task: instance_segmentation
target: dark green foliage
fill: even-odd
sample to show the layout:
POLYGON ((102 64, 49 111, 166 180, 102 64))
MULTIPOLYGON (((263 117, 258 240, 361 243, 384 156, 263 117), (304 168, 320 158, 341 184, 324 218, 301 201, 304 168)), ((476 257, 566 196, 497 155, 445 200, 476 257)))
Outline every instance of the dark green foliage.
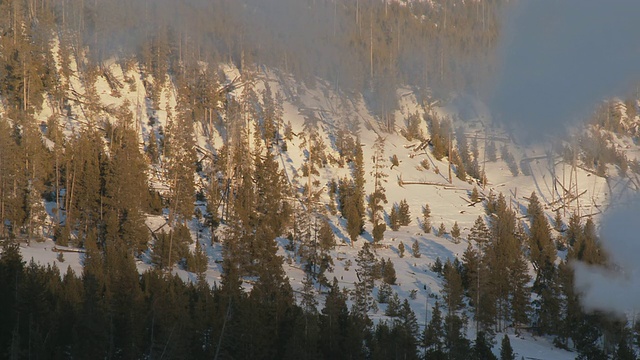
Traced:
POLYGON ((388 303, 391 297, 392 297, 393 291, 388 283, 384 282, 379 286, 377 299, 378 303, 383 304, 388 303))
POLYGON ((398 231, 400 227, 400 223, 398 205, 394 204, 389 215, 389 223, 391 230, 396 231, 398 231))
POLYGON ((473 357, 477 359, 490 360, 498 360, 496 356, 493 354, 492 349, 491 339, 488 338, 487 334, 482 331, 480 331, 476 334, 476 338, 472 348, 473 357))
POLYGON ((431 318, 424 332, 422 341, 426 351, 427 359, 440 359, 442 360, 447 359, 444 342, 445 332, 443 327, 442 314, 438 302, 436 302, 432 310, 431 318))
POLYGON ((356 182, 347 180, 346 178, 339 180, 338 192, 339 208, 343 216, 347 222, 347 231, 352 242, 354 242, 364 229, 364 206, 362 202, 362 192, 360 191, 356 182))
POLYGON ((396 283, 396 272, 392 261, 389 258, 385 261, 383 258, 380 262, 382 277, 383 281, 388 284, 393 285, 397 284, 396 283))
POLYGON ((442 296, 445 304, 448 310, 449 314, 453 314, 462 308, 463 304, 463 290, 461 274, 453 263, 448 258, 444 265, 443 272, 444 282, 442 292, 442 296))
POLYGON ((443 264, 440 258, 438 256, 431 267, 431 270, 437 274, 442 274, 443 270, 443 264))
POLYGON ((420 225, 421 225, 422 230, 426 233, 431 233, 432 228, 431 223, 431 213, 430 208, 428 204, 425 204, 422 211, 422 221, 420 225))
POLYGON ((637 358, 635 351, 632 348, 629 343, 629 341, 625 335, 627 334, 622 334, 619 341, 613 357, 614 360, 636 360, 637 358))
POLYGON ((500 360, 515 360, 515 353, 514 353, 510 343, 509 337, 505 334, 502 340, 500 350, 500 360))
POLYGON ((404 246, 403 242, 400 242, 400 244, 398 246, 399 257, 404 257, 405 248, 405 244, 404 246))
POLYGON ((188 270, 195 273, 200 277, 204 277, 204 273, 205 273, 208 267, 208 259, 207 255, 201 245, 200 241, 196 241, 196 245, 194 253, 189 257, 187 264, 188 270))
POLYGON ((400 306, 401 306, 399 297, 397 293, 393 293, 393 295, 388 298, 387 307, 385 311, 385 315, 387 316, 394 317, 398 316, 398 315, 400 311, 400 306))
POLYGON ((372 296, 372 292, 374 288, 374 280, 378 277, 377 272, 378 265, 375 256, 371 250, 370 244, 367 241, 358 253, 356 261, 358 268, 357 272, 358 278, 354 294, 354 300, 353 311, 357 314, 359 314, 364 317, 374 304, 372 296))
POLYGON ((471 349, 470 341, 464 337, 463 326, 464 328, 464 322, 462 318, 457 315, 451 313, 445 317, 443 326, 444 332, 444 346, 448 354, 449 359, 463 360, 468 358, 469 353, 471 349))
POLYGON ((411 216, 409 206, 405 198, 400 202, 399 207, 399 217, 400 223, 402 226, 406 226, 410 225, 411 221, 411 216))

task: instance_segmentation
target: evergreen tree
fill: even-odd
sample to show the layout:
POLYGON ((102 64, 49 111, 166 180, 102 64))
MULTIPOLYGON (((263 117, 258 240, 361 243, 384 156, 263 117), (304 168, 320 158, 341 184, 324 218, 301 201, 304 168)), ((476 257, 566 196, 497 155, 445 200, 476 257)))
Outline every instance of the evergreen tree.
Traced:
POLYGON ((470 199, 472 203, 477 203, 479 200, 479 194, 477 189, 478 188, 474 186, 474 187, 470 195, 470 199))
POLYGON ((396 272, 394 267, 393 262, 392 263, 389 257, 386 261, 383 259, 381 260, 382 274, 382 278, 384 282, 391 285, 395 285, 396 283, 396 272))
POLYGON ((569 246, 573 247, 578 240, 582 237, 582 227, 581 220, 577 213, 573 213, 570 218, 568 226, 565 234, 566 240, 569 246))
POLYGON ((197 274, 199 278, 204 278, 206 271, 208 267, 208 259, 207 255, 201 245, 200 241, 196 241, 196 246, 193 254, 190 258, 191 262, 190 264, 188 263, 189 270, 197 274))
POLYGON ((470 351, 470 343, 468 339, 466 339, 464 332, 464 320, 457 315, 451 313, 445 317, 444 324, 444 343, 449 359, 462 360, 467 359, 470 351))
POLYGON ((425 358, 432 359, 439 359, 443 360, 447 358, 444 348, 444 342, 445 332, 443 325, 442 316, 438 301, 433 308, 431 318, 423 334, 423 344, 426 350, 425 358))
POLYGON ((444 265, 443 271, 444 281, 443 287, 441 293, 444 300, 447 306, 448 314, 454 314, 463 307, 463 293, 462 280, 458 270, 448 258, 444 265))
POLYGON ((404 257, 405 247, 403 243, 404 242, 400 242, 400 244, 398 246, 399 257, 402 258, 404 257))
POLYGON ((393 295, 389 297, 387 303, 387 307, 385 311, 385 316, 395 317, 399 315, 401 305, 399 297, 397 293, 393 293, 393 295))
POLYGON ((533 289, 539 296, 538 305, 538 325, 543 333, 557 333, 557 320, 559 317, 559 297, 557 285, 557 271, 555 265, 555 261, 557 256, 555 247, 551 238, 549 225, 545 215, 534 191, 530 196, 527 212, 531 222, 529 241, 530 253, 531 260, 536 270, 536 278, 533 289))
POLYGON ((374 303, 372 292, 374 288, 374 281, 377 264, 375 259, 375 255, 371 252, 369 243, 367 242, 359 252, 356 261, 358 268, 357 274, 359 279, 356 285, 354 297, 354 307, 355 313, 365 317, 367 312, 373 307, 374 303))
POLYGON ((505 334, 503 338, 501 343, 500 354, 500 360, 515 360, 515 353, 514 353, 510 343, 509 337, 505 334))
POLYGON ((613 356, 613 360, 636 360, 637 357, 635 352, 629 344, 624 333, 621 337, 613 356))
POLYGON ((451 231, 451 235, 454 240, 454 242, 459 243, 460 239, 460 229, 458 225, 457 221, 456 221, 453 226, 451 231))
POLYGON ((412 251, 413 257, 418 258, 422 257, 421 256, 420 250, 420 246, 417 240, 414 240, 414 241, 412 245, 412 251))
POLYGON ((470 231, 469 237, 469 241, 475 241, 477 247, 482 250, 486 247, 489 242, 491 237, 491 232, 480 215, 479 215, 470 231))
POLYGON ((378 137, 374 144, 375 153, 373 158, 374 164, 371 174, 374 179, 374 192, 369 197, 369 210, 371 215, 370 219, 373 225, 373 238, 376 243, 382 240, 386 225, 384 221, 382 203, 387 203, 385 191, 383 184, 386 182, 386 178, 388 175, 384 173, 383 169, 385 165, 384 152, 384 138, 378 137))
POLYGON ((559 232, 563 231, 564 225, 564 221, 563 223, 562 217, 560 213, 560 209, 559 209, 555 211, 554 225, 554 229, 559 232))
POLYGON ((487 143, 486 152, 486 156, 488 161, 492 162, 496 162, 497 160, 497 150, 496 145, 494 140, 492 140, 487 143))
POLYGON ((488 337, 483 331, 479 331, 476 335, 476 338, 474 343, 472 349, 473 356, 477 359, 492 360, 497 360, 497 357, 493 354, 492 349, 491 341, 488 337))
POLYGON ((365 171, 364 158, 361 141, 358 137, 355 147, 355 160, 353 163, 353 189, 351 201, 353 202, 354 210, 354 227, 358 228, 358 234, 361 234, 364 230, 364 226, 365 212, 366 214, 364 199, 365 201, 365 171))
POLYGON ((398 231, 400 227, 400 217, 398 207, 395 203, 392 207, 389 217, 389 221, 391 229, 391 230, 396 231, 398 231))
POLYGON ((469 243, 462 257, 463 269, 461 276, 462 276, 462 284, 464 289, 466 289, 471 304, 477 309, 477 297, 479 294, 479 279, 480 257, 477 250, 469 243))
POLYGON ((430 221, 431 212, 428 204, 424 204, 426 205, 423 208, 422 214, 423 216, 421 226, 422 230, 426 233, 430 233, 431 231, 431 219, 430 221))
POLYGON ((337 279, 334 278, 326 297, 324 306, 320 320, 320 345, 321 351, 325 358, 341 358, 346 352, 345 347, 348 328, 349 315, 346 303, 347 298, 339 288, 337 279))
POLYGON ((409 206, 405 198, 400 202, 398 211, 399 215, 399 219, 400 225, 404 226, 408 226, 411 222, 411 218, 409 206))

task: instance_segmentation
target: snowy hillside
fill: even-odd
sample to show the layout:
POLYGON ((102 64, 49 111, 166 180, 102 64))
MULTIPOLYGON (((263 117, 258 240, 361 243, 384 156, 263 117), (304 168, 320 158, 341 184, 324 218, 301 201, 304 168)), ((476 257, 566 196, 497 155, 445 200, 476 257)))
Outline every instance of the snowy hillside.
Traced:
MULTIPOLYGON (((628 192, 638 191, 638 173, 629 172, 623 176, 611 165, 606 170, 606 176, 599 176, 579 160, 567 161, 548 145, 525 146, 519 144, 497 124, 492 123, 489 111, 478 101, 465 97, 455 97, 443 106, 425 107, 411 90, 399 89, 400 108, 395 114, 395 130, 389 133, 367 107, 361 95, 336 92, 320 79, 312 89, 282 73, 263 68, 249 79, 231 66, 220 68, 220 88, 228 90, 226 96, 242 102, 249 86, 257 94, 263 94, 267 86, 272 93, 282 96, 282 126, 290 124, 291 140, 273 150, 292 190, 291 203, 308 204, 304 189, 309 183, 318 197, 320 211, 326 215, 336 236, 337 245, 330 253, 335 266, 325 275, 331 280, 334 276, 343 288, 352 290, 359 279, 356 269, 356 258, 364 243, 373 242, 371 221, 366 220, 363 234, 354 243, 350 240, 345 219, 331 207, 334 200, 329 189, 331 183, 351 174, 350 163, 342 159, 337 141, 341 130, 361 140, 365 172, 365 194, 372 194, 376 188, 371 173, 376 167, 376 139, 383 139, 383 169, 387 203, 383 205, 385 222, 389 222, 392 205, 407 201, 411 218, 410 224, 393 231, 388 226, 383 238, 374 249, 377 259, 391 259, 397 275, 397 283, 390 288, 402 299, 408 299, 422 327, 442 291, 442 277, 432 270, 434 261, 461 258, 469 243, 467 239, 477 217, 488 219, 484 200, 501 192, 526 229, 527 204, 532 193, 537 195, 551 225, 558 212, 566 224, 572 214, 596 219, 628 192), (427 140, 430 136, 425 114, 453 120, 454 129, 461 128, 469 144, 475 143, 481 169, 486 175, 487 182, 469 177, 462 181, 446 156, 439 160, 434 156, 431 141, 415 139, 410 141, 404 136, 411 114, 418 114, 419 130, 427 140), (311 179, 302 171, 309 152, 307 145, 310 123, 325 147, 322 154, 324 164, 311 179), (431 233, 424 233, 422 209, 427 203, 431 211, 431 233), (486 149, 490 141, 497 145, 497 161, 487 161, 486 149), (506 150, 514 156, 515 170, 499 156, 506 150), (415 258, 412 246, 415 242, 422 256, 415 258), (473 189, 479 191, 479 201, 471 201, 473 189), (460 236, 451 235, 455 223, 460 229, 460 236), (404 256, 400 256, 400 243, 405 247, 404 256), (446 232, 438 234, 441 223, 446 232)), ((90 83, 72 66, 68 95, 69 99, 67 114, 62 114, 46 103, 36 119, 44 122, 52 116, 62 123, 66 137, 86 126, 104 127, 108 123, 116 123, 116 112, 129 113, 142 151, 148 148, 152 133, 155 139, 161 139, 168 126, 170 113, 176 114, 177 92, 171 79, 153 79, 139 70, 141 65, 112 62, 90 83), (151 84, 161 84, 155 103, 150 92, 151 84), (96 123, 89 123, 89 119, 101 119, 96 123)), ((196 240, 206 252, 208 261, 206 279, 212 285, 221 282, 223 242, 213 241, 214 235, 201 219, 194 217, 189 222, 193 252, 196 240)), ((22 245, 22 255, 44 264, 57 262, 57 252, 64 250, 64 263, 58 263, 61 268, 69 265, 77 274, 82 272, 82 249, 65 248, 55 244, 50 231, 45 242, 22 245)), ((196 149, 204 167, 211 166, 211 160, 221 155, 229 133, 202 120, 194 124, 196 149)), ((546 338, 536 338, 526 333, 513 339, 512 344, 519 357, 543 359, 571 359, 575 354, 556 349, 546 338)), ((284 268, 294 290, 301 295, 305 276, 299 256, 287 248, 288 239, 278 238, 279 254, 285 258, 284 268)), ((161 161, 148 167, 148 178, 152 188, 164 195, 171 187, 161 161)), ((161 232, 169 228, 170 209, 165 208, 162 215, 148 215, 145 221, 150 231, 161 232)), ((640 154, 630 136, 615 139, 617 147, 624 147, 627 158, 632 159, 640 154)), ((138 269, 143 270, 151 266, 151 249, 138 259, 138 269)), ((378 304, 378 309, 368 314, 373 320, 385 319, 386 304, 378 304)), ((195 281, 197 275, 176 267, 172 270, 183 278, 195 281)), ((46 203, 50 224, 55 220, 55 202, 46 203)), ((467 337, 475 339, 475 327, 472 320, 467 330, 467 337)), ((203 190, 202 173, 196 173, 196 185, 203 190)), ((224 224, 216 230, 216 238, 224 238, 224 224)), ((207 207, 200 200, 195 206, 206 215, 207 207)), ((456 135, 452 135, 451 146, 456 146, 456 135)), ((249 132, 253 132, 253 124, 245 124, 249 132)), ((624 123, 627 128, 633 127, 627 118, 624 123)), ((244 287, 250 290, 251 282, 244 282, 244 287)), ((321 304, 323 296, 319 290, 317 296, 321 304)), ((553 238, 561 234, 554 230, 553 238)))

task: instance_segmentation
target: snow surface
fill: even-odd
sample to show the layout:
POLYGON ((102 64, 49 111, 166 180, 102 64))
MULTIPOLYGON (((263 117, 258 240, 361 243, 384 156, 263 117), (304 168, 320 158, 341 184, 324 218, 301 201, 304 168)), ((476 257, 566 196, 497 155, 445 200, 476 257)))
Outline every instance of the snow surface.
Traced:
MULTIPOLYGON (((387 230, 379 248, 375 250, 378 258, 389 258, 394 262, 398 283, 391 288, 402 298, 408 298, 422 327, 426 316, 436 302, 435 295, 441 290, 442 280, 429 269, 437 257, 442 260, 460 257, 467 245, 466 236, 478 216, 486 217, 482 204, 471 204, 469 196, 475 185, 484 197, 491 191, 503 194, 520 219, 524 217, 528 197, 533 191, 537 194, 549 218, 553 219, 553 211, 560 208, 561 182, 568 190, 573 185, 586 193, 566 205, 565 220, 576 210, 585 215, 592 214, 595 218, 631 186, 629 178, 619 178, 613 169, 606 180, 580 168, 574 170, 557 156, 547 156, 547 148, 523 147, 512 142, 508 133, 492 126, 489 112, 483 104, 473 99, 455 99, 444 106, 431 109, 441 115, 456 119, 455 127, 464 126, 470 142, 476 136, 482 154, 484 150, 484 138, 489 135, 496 139, 498 149, 505 142, 520 165, 523 160, 531 165, 531 176, 513 176, 504 162, 486 163, 486 171, 489 182, 485 188, 471 181, 461 181, 454 176, 449 184, 447 159, 437 160, 429 153, 414 150, 415 141, 408 141, 398 133, 389 134, 382 131, 360 95, 337 93, 320 79, 312 90, 286 76, 265 70, 257 75, 256 90, 258 94, 268 83, 274 93, 284 94, 284 123, 291 122, 296 137, 288 145, 288 151, 278 153, 287 177, 294 186, 301 188, 307 181, 300 170, 306 154, 300 147, 305 114, 319 118, 319 131, 327 147, 327 154, 338 158, 338 152, 331 140, 339 126, 354 122, 360 125, 367 178, 372 167, 373 143, 379 135, 385 138, 385 149, 387 181, 385 185, 388 202, 384 207, 388 215, 392 205, 406 198, 413 218, 411 224, 396 231, 387 230), (426 235, 420 228, 421 209, 426 203, 430 205, 434 229, 442 222, 449 232, 455 221, 462 229, 462 241, 456 244, 450 236, 437 237, 434 231, 426 235), (419 242, 422 257, 414 258, 411 253, 411 243, 419 242), (392 155, 397 155, 400 165, 389 170, 392 155), (399 258, 398 245, 402 242, 406 246, 405 257, 399 258), (426 159, 431 164, 427 171, 419 164, 426 159), (417 291, 415 299, 410 299, 411 291, 417 291)), ((134 117, 139 136, 141 151, 151 132, 167 126, 167 109, 175 113, 176 97, 169 79, 163 79, 166 85, 161 95, 158 108, 153 108, 137 66, 125 74, 117 61, 107 66, 112 75, 124 85, 118 94, 112 91, 104 76, 99 76, 94 88, 104 108, 116 108, 127 103, 134 117), (131 91, 125 78, 133 78, 135 91, 131 91), (150 125, 148 119, 154 119, 156 124, 150 125)), ((327 275, 329 279, 336 277, 343 288, 352 289, 356 280, 356 255, 364 243, 372 240, 368 232, 352 244, 348 239, 344 218, 329 216, 339 244, 332 253, 336 269, 327 275)), ((82 254, 78 252, 64 252, 64 263, 59 263, 52 240, 21 247, 23 258, 42 264, 55 264, 64 272, 68 266, 79 275, 82 270, 82 254)), ((572 359, 576 354, 555 348, 548 339, 526 335, 519 337, 511 335, 511 344, 518 355, 528 359, 572 359)), ((213 235, 194 220, 190 222, 191 236, 202 245, 210 259, 206 279, 212 285, 220 281, 222 253, 222 244, 210 241, 213 235)), ((81 102, 72 101, 72 117, 62 116, 46 105, 37 120, 43 120, 55 114, 66 124, 67 135, 89 120, 81 102)), ((400 108, 396 114, 396 131, 405 127, 404 120, 410 113, 427 111, 410 90, 402 89, 400 108)), ((301 290, 304 274, 299 264, 292 260, 292 254, 284 249, 285 239, 278 239, 280 245, 279 254, 285 258, 284 268, 295 291, 301 290)), ((350 168, 332 165, 320 170, 320 176, 313 177, 323 186, 333 179, 337 180, 350 173, 350 168)), ((86 85, 77 75, 75 61, 72 61, 74 73, 70 80, 71 89, 80 96, 87 93, 86 85)), ((150 169, 150 182, 153 188, 163 191, 168 189, 160 169, 150 169)), ((167 226, 167 214, 147 217, 146 226, 155 231, 167 226)), ((212 150, 203 128, 196 126, 197 146, 212 150)), ((620 147, 628 147, 629 158, 640 153, 629 137, 617 140, 620 147)), ((240 75, 237 69, 227 65, 221 68, 228 82, 240 75)), ((183 270, 173 269, 182 279, 194 281, 195 275, 183 270)), ((380 304, 378 312, 370 314, 374 320, 383 320, 385 304, 380 304)), ((148 253, 138 265, 141 272, 150 267, 148 253)), ((373 192, 373 180, 366 180, 366 193, 373 192)), ((221 134, 213 136, 214 147, 222 144, 221 134)), ((468 337, 474 339, 474 324, 469 323, 468 337)), ((329 195, 325 190, 320 199, 328 204, 329 195)), ((420 128, 428 138, 427 126, 423 121, 420 128)), ((243 89, 236 89, 231 95, 240 97, 243 89)), ((496 353, 503 334, 497 334, 496 353)), ((102 111, 99 116, 113 120, 102 111)), ((371 224, 367 222, 366 230, 371 231, 371 224)))

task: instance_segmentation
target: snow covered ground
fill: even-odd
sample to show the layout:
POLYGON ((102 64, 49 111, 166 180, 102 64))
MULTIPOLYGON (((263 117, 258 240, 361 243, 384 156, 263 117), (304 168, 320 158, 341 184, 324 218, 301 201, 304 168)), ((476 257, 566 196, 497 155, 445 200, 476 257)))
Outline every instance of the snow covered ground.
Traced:
MULTIPOLYGON (((410 90, 402 90, 400 109, 396 114, 396 134, 383 132, 361 97, 336 93, 328 86, 319 81, 313 90, 288 78, 266 71, 258 75, 256 86, 257 93, 268 83, 274 93, 284 94, 284 123, 291 123, 295 134, 303 134, 304 114, 311 114, 319 119, 319 132, 327 147, 327 153, 337 158, 338 153, 333 141, 337 127, 347 121, 359 123, 366 170, 372 168, 373 144, 378 135, 384 137, 387 181, 384 185, 388 202, 385 206, 387 216, 393 204, 405 199, 409 205, 412 218, 411 224, 396 231, 387 230, 380 247, 375 250, 378 258, 392 259, 396 270, 398 284, 391 287, 402 298, 408 299, 421 325, 437 299, 429 294, 438 294, 443 281, 429 269, 434 260, 460 257, 467 246, 466 236, 478 216, 486 216, 482 203, 472 204, 468 197, 475 186, 484 197, 491 191, 503 194, 520 219, 524 216, 530 194, 535 191, 551 221, 555 210, 561 208, 563 187, 572 193, 581 193, 578 198, 564 204, 561 213, 567 219, 575 211, 597 218, 616 198, 633 186, 632 181, 618 176, 613 168, 608 179, 563 162, 557 155, 548 155, 548 149, 542 146, 532 147, 519 146, 510 141, 509 134, 492 125, 488 109, 475 100, 455 101, 433 110, 442 115, 456 117, 455 127, 464 126, 469 142, 476 137, 482 155, 487 135, 495 138, 498 149, 505 143, 519 164, 529 164, 532 174, 513 176, 505 163, 500 160, 483 164, 489 181, 485 188, 473 181, 461 181, 454 176, 449 184, 447 159, 437 160, 428 152, 415 150, 416 141, 408 141, 399 134, 409 113, 426 112, 410 90), (449 233, 455 221, 460 225, 462 241, 455 243, 449 234, 439 238, 435 233, 425 234, 420 227, 422 208, 427 202, 430 206, 432 226, 436 229, 442 222, 449 233), (418 241, 422 257, 412 257, 411 244, 418 241), (398 247, 401 242, 406 246, 405 256, 400 259, 398 247), (399 166, 390 169, 393 154, 399 159, 399 166), (431 165, 427 170, 420 164, 425 159, 431 165), (415 299, 409 299, 412 291, 416 292, 415 299)), ((133 70, 124 73, 118 64, 114 63, 109 68, 114 77, 125 84, 119 95, 115 96, 104 77, 99 77, 94 87, 104 107, 128 106, 135 118, 142 148, 151 133, 166 125, 167 110, 176 107, 175 92, 168 85, 161 94, 159 107, 154 109, 146 93, 140 74, 133 70), (156 119, 155 124, 150 125, 149 118, 156 119), (130 87, 127 78, 135 80, 130 87)), ((371 224, 367 223, 365 234, 353 244, 349 242, 344 219, 331 215, 330 220, 336 231, 338 245, 331 254, 336 267, 327 277, 336 277, 342 287, 352 289, 356 280, 356 255, 364 243, 371 240, 371 224)), ((64 262, 59 261, 52 240, 21 247, 23 258, 43 264, 55 264, 64 272, 68 266, 78 274, 82 272, 82 252, 63 252, 64 262)), ((576 354, 557 349, 545 338, 535 338, 527 334, 519 337, 510 334, 512 346, 520 359, 573 359, 576 354)), ((222 249, 220 243, 212 242, 209 230, 200 228, 191 221, 192 238, 200 242, 210 258, 206 277, 210 284, 220 281, 222 249)), ((301 172, 305 150, 300 148, 301 137, 295 137, 288 145, 288 151, 279 153, 282 165, 290 182, 299 189, 307 180, 301 172)), ((348 167, 327 166, 314 178, 323 186, 333 179, 337 180, 351 173, 348 167)), ((294 290, 301 290, 304 273, 298 263, 285 261, 284 266, 294 290)), ((78 102, 72 108, 80 120, 67 119, 67 132, 81 124, 83 110, 78 102)), ((157 230, 167 222, 166 216, 148 216, 147 227, 157 230)), ((157 172, 150 171, 150 182, 154 188, 162 190, 167 186, 157 172)), ((197 128, 197 144, 202 148, 210 148, 209 138, 201 128, 197 128)), ((71 78, 71 87, 81 95, 88 91, 76 75, 71 78)), ((183 279, 194 280, 196 276, 183 270, 174 269, 183 279)), ((293 256, 283 248, 287 240, 279 239, 281 255, 286 259, 293 256)), ((373 319, 384 319, 384 304, 377 312, 370 314, 373 319)), ((224 68, 228 80, 238 76, 236 69, 224 68)), ((39 118, 46 119, 53 111, 45 106, 39 118)), ((223 144, 219 133, 213 136, 213 147, 223 144)), ((149 267, 147 256, 138 264, 141 271, 149 267)), ((373 180, 366 180, 366 193, 373 192, 373 180)), ((640 154, 637 146, 628 148, 629 156, 640 154)), ((320 200, 328 204, 330 195, 324 190, 320 200)), ((620 146, 630 146, 629 139, 620 139, 620 146)), ((421 122, 422 131, 428 136, 426 122, 421 122)), ((242 89, 236 89, 232 95, 241 96, 242 89)), ((467 336, 474 338, 473 324, 467 336)))

